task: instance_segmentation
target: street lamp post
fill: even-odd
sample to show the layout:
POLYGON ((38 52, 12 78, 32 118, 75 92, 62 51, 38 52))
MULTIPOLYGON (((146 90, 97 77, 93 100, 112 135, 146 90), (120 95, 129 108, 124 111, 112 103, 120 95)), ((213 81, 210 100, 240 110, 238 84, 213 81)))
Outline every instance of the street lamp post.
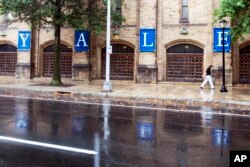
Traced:
POLYGON ((106 70, 105 81, 103 87, 103 91, 107 91, 108 92, 112 91, 112 86, 110 80, 110 55, 112 51, 112 48, 110 44, 110 28, 111 22, 110 24, 111 20, 111 4, 110 0, 108 0, 107 3, 107 22, 106 43, 106 70))
POLYGON ((223 19, 223 20, 220 21, 221 26, 222 30, 222 54, 223 52, 222 59, 222 71, 223 75, 222 82, 222 86, 220 92, 228 92, 228 91, 225 85, 225 28, 227 24, 227 21, 223 19))

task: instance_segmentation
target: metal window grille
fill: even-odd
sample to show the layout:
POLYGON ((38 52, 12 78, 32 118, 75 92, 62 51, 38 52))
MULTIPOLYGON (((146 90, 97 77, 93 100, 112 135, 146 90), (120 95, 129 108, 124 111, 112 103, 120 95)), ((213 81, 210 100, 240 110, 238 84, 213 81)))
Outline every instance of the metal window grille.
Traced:
MULTIPOLYGON (((67 47, 66 45, 62 45, 61 43, 60 64, 60 69, 61 77, 64 78, 71 78, 72 76, 72 49, 67 47)), ((44 77, 52 77, 53 73, 54 55, 54 45, 52 45, 44 49, 44 58, 43 73, 44 77)))
MULTIPOLYGON (((120 44, 113 44, 112 46, 113 50, 113 54, 110 55, 110 79, 115 80, 133 80, 134 74, 134 49, 128 46, 120 44)), ((106 48, 103 48, 102 50, 101 63, 101 78, 103 79, 105 78, 106 68, 106 48)))
POLYGON ((3 44, 1 45, 0 46, 0 75, 5 76, 14 76, 15 74, 16 67, 17 61, 17 48, 14 46, 7 44, 3 44))
POLYGON ((167 68, 166 66, 167 71, 166 75, 167 81, 186 82, 198 82, 202 81, 203 65, 203 50, 200 48, 196 46, 188 44, 179 44, 181 45, 176 45, 168 49, 167 50, 167 68))
POLYGON ((245 47, 240 50, 240 62, 239 79, 240 83, 248 83, 246 84, 250 83, 250 45, 249 45, 245 47))

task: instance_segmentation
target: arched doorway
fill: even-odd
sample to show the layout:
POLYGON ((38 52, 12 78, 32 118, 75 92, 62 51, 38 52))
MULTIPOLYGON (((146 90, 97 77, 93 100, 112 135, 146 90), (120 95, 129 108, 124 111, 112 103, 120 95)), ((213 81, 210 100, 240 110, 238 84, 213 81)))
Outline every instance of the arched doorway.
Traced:
POLYGON ((240 59, 239 63, 240 61, 239 72, 239 82, 241 83, 245 83, 249 84, 250 82, 250 45, 245 46, 244 48, 240 49, 240 59))
MULTIPOLYGON (((134 76, 134 49, 126 45, 122 44, 112 44, 112 53, 110 56, 110 79, 115 80, 133 80, 134 76)), ((105 78, 106 64, 106 47, 102 49, 101 64, 101 78, 103 79, 105 78)))
POLYGON ((15 46, 7 44, 1 44, 0 47, 0 75, 3 76, 14 76, 15 74, 16 67, 17 61, 17 48, 15 46))
POLYGON ((166 75, 166 79, 167 81, 186 82, 198 82, 202 81, 203 65, 203 49, 197 46, 190 44, 177 44, 167 49, 167 61, 166 65, 167 65, 166 69, 167 69, 166 75))
MULTIPOLYGON (((71 78, 72 76, 72 49, 65 45, 61 44, 61 50, 60 57, 61 55, 60 63, 60 67, 61 77, 64 78, 71 78)), ((50 45, 44 49, 43 66, 43 76, 46 77, 52 77, 53 73, 54 52, 54 45, 50 45)))

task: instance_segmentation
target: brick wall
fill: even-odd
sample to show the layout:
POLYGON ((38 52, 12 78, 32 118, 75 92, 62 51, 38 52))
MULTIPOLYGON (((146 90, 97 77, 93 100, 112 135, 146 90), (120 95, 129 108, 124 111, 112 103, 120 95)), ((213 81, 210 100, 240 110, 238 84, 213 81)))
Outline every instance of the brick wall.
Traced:
MULTIPOLYGON (((204 59, 203 67, 204 71, 208 65, 213 64, 216 69, 220 69, 222 62, 221 53, 213 53, 213 27, 218 27, 218 24, 212 25, 212 11, 219 4, 219 0, 204 1, 198 0, 189 0, 189 10, 188 15, 189 23, 180 23, 181 9, 181 0, 174 1, 172 0, 159 0, 155 1, 143 0, 124 0, 124 5, 122 9, 122 13, 126 20, 123 25, 119 30, 119 35, 113 36, 111 43, 122 43, 133 47, 135 51, 135 60, 134 65, 135 75, 134 80, 138 82, 153 82, 166 80, 166 49, 171 46, 181 43, 188 43, 196 45, 200 47, 204 50, 204 59), (155 28, 157 33, 157 48, 156 52, 151 52, 147 53, 139 52, 139 32, 140 28, 155 28), (188 33, 186 34, 180 33, 184 28, 188 33)), ((43 49, 53 43, 54 35, 54 30, 50 27, 40 29, 33 42, 33 45, 37 46, 30 56, 30 52, 22 52, 18 53, 18 62, 29 64, 31 61, 33 65, 32 70, 34 76, 41 77, 43 68, 43 49)), ((73 52, 73 65, 77 68, 90 68, 87 64, 90 62, 91 68, 90 78, 99 79, 101 72, 101 49, 105 47, 105 43, 106 36, 104 32, 96 36, 92 36, 90 55, 82 52, 78 53, 73 52)), ((232 54, 227 52, 226 57, 227 83, 238 83, 239 69, 239 58, 231 55, 239 55, 239 47, 248 42, 249 37, 244 41, 238 41, 232 54)), ((17 23, 6 27, 2 26, 0 30, 0 43, 11 43, 17 47, 17 34, 19 30, 28 30, 30 27, 22 23, 17 23), (5 35, 1 35, 4 31, 5 35)), ((74 49, 74 29, 68 28, 62 28, 62 34, 61 39, 63 43, 74 49)), ((83 80, 83 73, 89 73, 86 71, 79 72, 79 78, 77 73, 73 74, 75 79, 83 80)), ((1 16, 0 20, 1 24, 5 17, 1 16)))

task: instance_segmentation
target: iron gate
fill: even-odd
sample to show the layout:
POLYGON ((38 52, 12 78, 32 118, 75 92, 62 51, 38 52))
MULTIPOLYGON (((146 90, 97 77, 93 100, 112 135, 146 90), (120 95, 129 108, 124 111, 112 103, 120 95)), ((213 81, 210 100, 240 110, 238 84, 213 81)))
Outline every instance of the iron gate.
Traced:
POLYGON ((0 46, 0 75, 5 76, 14 76, 15 74, 16 67, 17 61, 17 48, 14 46, 7 44, 3 44, 1 45, 0 46))
MULTIPOLYGON (((60 69, 61 77, 64 78, 71 78, 72 76, 72 49, 67 47, 66 45, 61 44, 60 63, 60 69)), ((54 45, 52 45, 44 49, 43 74, 44 77, 52 77, 53 73, 54 55, 54 45)))
POLYGON ((200 48, 194 45, 188 44, 179 44, 174 46, 167 49, 167 65, 166 69, 167 69, 166 75, 167 81, 186 82, 201 82, 202 80, 203 66, 203 49, 200 48))
MULTIPOLYGON (((134 74, 134 49, 126 45, 120 44, 112 44, 113 54, 110 55, 110 79, 115 80, 133 80, 134 74)), ((104 79, 105 79, 106 66, 106 48, 103 48, 102 50, 101 63, 101 78, 104 79)))
POLYGON ((248 83, 246 84, 250 83, 250 45, 249 45, 245 47, 240 50, 240 64, 239 79, 240 83, 248 83))

